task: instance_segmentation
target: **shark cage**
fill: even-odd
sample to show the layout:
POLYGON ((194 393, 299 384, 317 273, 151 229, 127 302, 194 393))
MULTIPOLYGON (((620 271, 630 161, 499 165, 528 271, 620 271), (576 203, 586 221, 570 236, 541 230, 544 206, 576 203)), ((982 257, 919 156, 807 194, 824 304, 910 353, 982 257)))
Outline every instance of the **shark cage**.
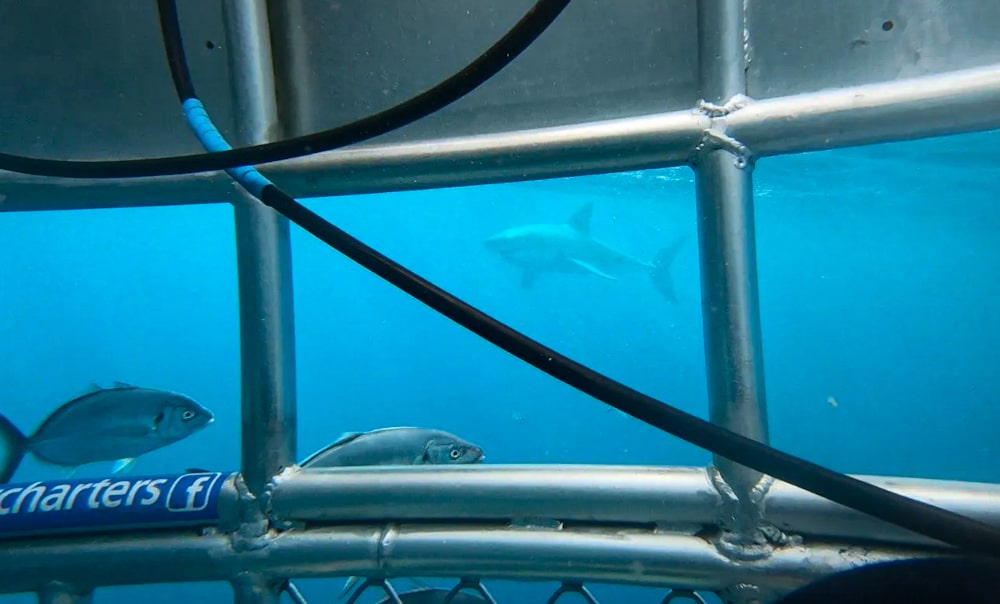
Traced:
POLYGON ((385 602, 494 601, 484 581, 555 582, 549 601, 597 601, 594 584, 648 587, 656 601, 768 602, 833 573, 879 562, 968 551, 997 553, 1000 485, 909 478, 844 476, 769 448, 764 398, 754 241, 752 170, 757 160, 773 156, 1000 128, 1000 4, 992 0, 559 0, 408 0, 263 0, 84 2, 0 0, 0 60, 4 74, 0 103, 0 212, 25 212, 229 202, 234 206, 241 341, 242 451, 240 471, 123 478, 9 484, 0 486, 0 594, 35 593, 41 602, 87 602, 108 586, 217 581, 231 584, 236 602, 304 601, 295 580, 353 576, 385 602), (589 371, 469 308, 303 209, 293 198, 413 190, 685 166, 695 173, 702 302, 711 423, 700 421, 589 371), (301 469, 298 460, 289 235, 300 226, 421 301, 553 376, 641 420, 712 451, 709 467, 494 465, 301 469), (99 484, 122 497, 140 488, 145 505, 55 505, 61 488, 97 502, 99 484), (455 578, 452 595, 408 593, 398 587, 405 577, 455 578), (179 124, 182 109, 194 129, 196 137, 179 124))

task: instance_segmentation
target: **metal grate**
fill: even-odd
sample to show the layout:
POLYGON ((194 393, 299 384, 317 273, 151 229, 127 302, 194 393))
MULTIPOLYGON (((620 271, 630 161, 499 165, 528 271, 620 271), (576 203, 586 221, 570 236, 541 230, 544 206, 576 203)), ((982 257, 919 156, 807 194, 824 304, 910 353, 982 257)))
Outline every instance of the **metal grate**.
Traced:
MULTIPOLYGON (((421 588, 401 594, 387 579, 369 579, 356 589, 346 600, 346 604, 356 604, 361 596, 370 591, 377 592, 381 591, 385 596, 378 604, 403 604, 402 596, 408 594, 412 595, 421 594, 428 599, 432 594, 438 597, 439 604, 473 604, 477 602, 484 602, 488 604, 498 604, 484 584, 478 579, 462 579, 451 589, 435 588, 421 588), (464 596, 460 594, 470 594, 475 597, 464 596)), ((600 604, 600 602, 583 583, 562 582, 546 600, 546 604, 554 604, 570 601, 582 601, 588 604, 600 604)), ((697 604, 707 604, 705 599, 696 592, 691 590, 676 589, 670 591, 660 600, 661 604, 680 604, 686 602, 697 604)), ((309 604, 292 583, 287 583, 284 588, 286 592, 296 604, 309 604)))

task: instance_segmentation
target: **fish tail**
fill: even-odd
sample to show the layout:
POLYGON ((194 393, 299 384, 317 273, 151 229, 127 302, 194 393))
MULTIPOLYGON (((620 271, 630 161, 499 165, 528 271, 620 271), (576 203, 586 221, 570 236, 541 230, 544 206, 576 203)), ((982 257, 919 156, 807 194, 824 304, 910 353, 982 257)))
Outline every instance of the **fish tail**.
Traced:
POLYGON ((4 484, 9 482, 25 456, 27 452, 28 438, 5 416, 0 413, 0 484, 4 484))
POLYGON ((657 289, 669 302, 674 303, 678 301, 671 274, 671 268, 677 255, 687 238, 684 236, 680 236, 671 243, 660 250, 656 255, 651 264, 650 273, 651 280, 657 289))

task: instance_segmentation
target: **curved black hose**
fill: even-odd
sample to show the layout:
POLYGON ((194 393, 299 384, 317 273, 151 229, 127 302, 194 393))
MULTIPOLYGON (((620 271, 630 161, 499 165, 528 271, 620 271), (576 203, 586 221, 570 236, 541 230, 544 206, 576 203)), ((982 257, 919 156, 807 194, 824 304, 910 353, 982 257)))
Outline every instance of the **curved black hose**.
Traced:
MULTIPOLYGON (((513 355, 563 382, 644 422, 714 453, 869 515, 970 552, 1000 556, 1000 530, 969 518, 898 494, 785 453, 735 433, 652 398, 570 359, 518 332, 427 281, 325 220, 261 177, 259 199, 338 251, 426 305, 513 355)), ((183 61, 183 45, 176 19, 174 0, 158 0, 164 20, 164 42, 182 103, 190 101, 195 89, 183 61)))
POLYGON ((783 452, 711 423, 639 392, 566 357, 502 323, 434 285, 343 231, 296 201, 272 184, 263 189, 262 201, 338 251, 426 305, 520 359, 563 382, 639 420, 716 454, 871 516, 970 552, 1000 557, 1000 529, 944 509, 909 498, 783 452))
MULTIPOLYGON (((429 115, 461 98, 488 80, 521 54, 558 16, 571 0, 539 0, 513 28, 489 49, 459 72, 425 92, 389 109, 343 126, 287 140, 212 153, 130 160, 100 161, 79 161, 44 159, 0 153, 0 169, 32 175, 69 178, 131 178, 203 172, 274 162, 330 150, 358 143, 395 130, 429 115)), ((176 89, 182 101, 194 97, 189 76, 176 89)), ((176 56, 168 55, 176 86, 179 69, 187 70, 187 64, 175 65, 176 56)))

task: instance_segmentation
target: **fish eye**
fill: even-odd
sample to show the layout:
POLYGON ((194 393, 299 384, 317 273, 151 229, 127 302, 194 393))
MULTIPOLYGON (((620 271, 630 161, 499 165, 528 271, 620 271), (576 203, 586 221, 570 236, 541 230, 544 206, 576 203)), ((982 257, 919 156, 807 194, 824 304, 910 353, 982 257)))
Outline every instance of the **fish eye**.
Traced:
POLYGON ((182 420, 184 421, 188 421, 194 418, 195 416, 195 412, 191 410, 184 410, 182 413, 182 420))
POLYGON ((458 449, 452 449, 449 454, 450 458, 453 459, 457 459, 461 456, 461 451, 458 449))

